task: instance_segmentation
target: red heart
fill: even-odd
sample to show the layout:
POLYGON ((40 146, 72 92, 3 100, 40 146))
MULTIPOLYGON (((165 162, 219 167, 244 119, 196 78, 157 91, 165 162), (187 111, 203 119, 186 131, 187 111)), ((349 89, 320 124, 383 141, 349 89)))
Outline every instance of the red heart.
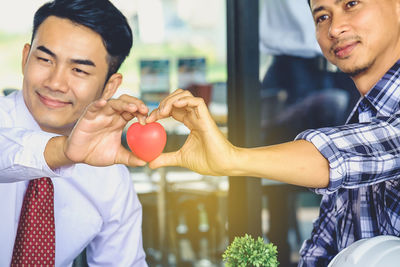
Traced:
POLYGON ((166 133, 162 125, 156 122, 150 123, 142 126, 139 122, 135 122, 128 128, 127 135, 126 139, 129 147, 134 154, 141 159, 147 162, 150 162, 161 154, 165 146, 166 142, 166 133))

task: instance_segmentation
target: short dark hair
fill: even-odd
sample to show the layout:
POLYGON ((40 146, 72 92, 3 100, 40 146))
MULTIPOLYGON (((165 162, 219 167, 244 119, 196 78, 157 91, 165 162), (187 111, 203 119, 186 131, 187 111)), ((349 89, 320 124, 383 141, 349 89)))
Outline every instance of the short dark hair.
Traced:
POLYGON ((32 36, 32 42, 39 27, 45 19, 51 16, 68 19, 74 23, 85 26, 89 28, 100 35, 108 54, 108 69, 107 80, 113 73, 117 72, 122 63, 129 54, 133 42, 132 32, 125 16, 108 0, 54 0, 43 5, 37 10, 34 16, 32 36))

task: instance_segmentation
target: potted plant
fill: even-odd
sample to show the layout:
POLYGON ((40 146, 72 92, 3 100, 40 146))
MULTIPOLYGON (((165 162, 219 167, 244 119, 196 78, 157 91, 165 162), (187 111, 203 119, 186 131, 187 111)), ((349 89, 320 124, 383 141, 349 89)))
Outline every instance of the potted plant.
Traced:
POLYGON ((264 243, 264 240, 260 237, 255 241, 251 236, 246 234, 244 237, 235 237, 234 241, 229 245, 222 256, 225 263, 225 266, 230 267, 277 267, 279 263, 278 264, 277 257, 277 247, 270 243, 264 243))

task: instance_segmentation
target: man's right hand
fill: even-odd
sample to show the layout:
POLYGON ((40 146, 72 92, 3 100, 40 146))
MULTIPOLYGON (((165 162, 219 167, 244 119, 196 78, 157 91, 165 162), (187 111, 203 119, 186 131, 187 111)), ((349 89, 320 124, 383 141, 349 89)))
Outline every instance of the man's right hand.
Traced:
POLYGON ((176 120, 181 122, 190 129, 190 133, 184 145, 177 152, 164 153, 148 164, 152 168, 157 168, 163 166, 181 166, 192 170, 201 174, 212 175, 242 176, 261 177, 292 184, 317 188, 327 187, 329 180, 329 165, 327 161, 311 142, 301 140, 270 146, 251 148, 242 148, 234 146, 225 138, 213 120, 202 98, 193 97, 188 91, 177 90, 161 102, 159 107, 152 112, 146 121, 148 123, 171 116, 176 120))
POLYGON ((202 174, 213 175, 226 175, 231 168, 233 163, 232 159, 236 156, 236 149, 224 136, 218 128, 211 116, 203 99, 198 97, 194 97, 190 92, 186 90, 178 89, 162 101, 157 109, 153 110, 146 121, 148 123, 171 116, 176 120, 181 122, 190 129, 190 133, 184 145, 177 151, 163 154, 148 164, 152 168, 156 168, 164 166, 179 166, 187 168, 202 174))
POLYGON ((109 99, 111 100, 100 99, 89 105, 84 113, 78 121, 69 136, 56 137, 51 139, 46 147, 45 153, 45 157, 48 164, 52 169, 65 165, 76 163, 85 163, 94 166, 107 166, 115 164, 124 164, 130 166, 142 166, 147 163, 142 160, 138 159, 134 154, 123 147, 121 143, 121 137, 123 129, 128 122, 136 116, 143 123, 149 110, 140 99, 126 95, 123 95, 117 99, 109 99))

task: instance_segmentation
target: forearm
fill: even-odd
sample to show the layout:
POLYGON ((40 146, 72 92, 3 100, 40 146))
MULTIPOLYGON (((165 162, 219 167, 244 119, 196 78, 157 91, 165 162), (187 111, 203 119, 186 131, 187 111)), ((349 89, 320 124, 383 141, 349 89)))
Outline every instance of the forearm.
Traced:
POLYGON ((66 136, 58 136, 50 139, 46 146, 44 153, 44 156, 47 163, 50 168, 54 170, 60 167, 73 164, 74 162, 67 158, 64 152, 64 148, 67 138, 66 136))
POLYGON ((44 157, 44 152, 49 140, 53 138, 53 134, 37 131, 28 130, 23 128, 0 128, 0 146, 2 153, 0 159, 0 183, 17 182, 42 177, 50 177, 58 175, 50 169, 44 157))
POLYGON ((328 162, 314 146, 312 143, 302 140, 270 146, 255 148, 238 148, 232 166, 230 175, 235 176, 247 176, 260 177, 296 185, 315 188, 323 188, 328 186, 329 180, 329 166, 328 162))

